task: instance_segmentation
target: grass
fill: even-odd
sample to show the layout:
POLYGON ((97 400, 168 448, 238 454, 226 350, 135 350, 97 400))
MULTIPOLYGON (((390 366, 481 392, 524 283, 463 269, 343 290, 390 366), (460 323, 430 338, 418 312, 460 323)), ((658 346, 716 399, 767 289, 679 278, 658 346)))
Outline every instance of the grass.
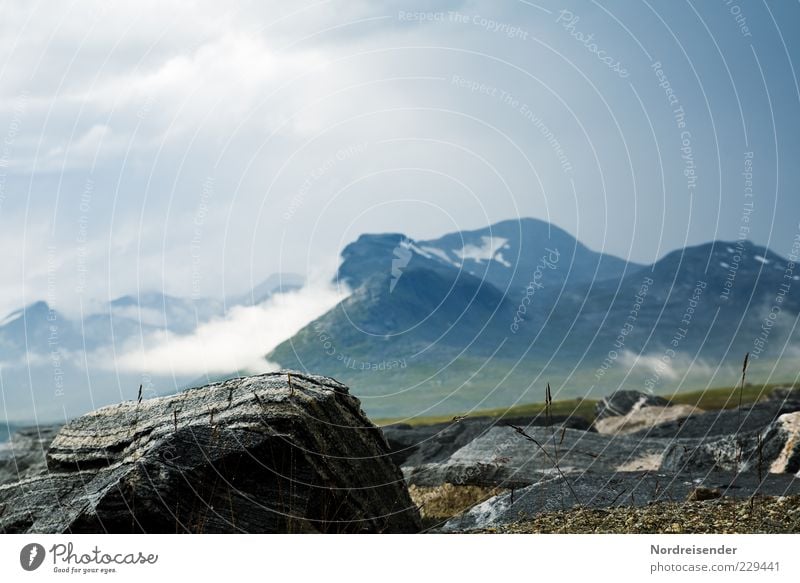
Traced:
MULTIPOLYGON (((738 386, 712 388, 699 391, 684 392, 664 396, 673 404, 688 404, 707 410, 731 409, 737 407, 741 399, 742 404, 752 403, 767 397, 774 388, 787 386, 785 383, 764 384, 749 384, 743 387, 738 386)), ((510 407, 486 409, 459 413, 471 417, 490 417, 494 418, 523 417, 530 417, 545 413, 547 403, 529 403, 510 407)), ((549 416, 566 416, 570 415, 585 418, 590 421, 594 419, 597 400, 576 398, 551 402, 549 409, 549 416)), ((433 416, 417 417, 409 419, 380 419, 375 422, 379 425, 387 425, 397 421, 416 426, 421 426, 453 421, 454 414, 433 416)))

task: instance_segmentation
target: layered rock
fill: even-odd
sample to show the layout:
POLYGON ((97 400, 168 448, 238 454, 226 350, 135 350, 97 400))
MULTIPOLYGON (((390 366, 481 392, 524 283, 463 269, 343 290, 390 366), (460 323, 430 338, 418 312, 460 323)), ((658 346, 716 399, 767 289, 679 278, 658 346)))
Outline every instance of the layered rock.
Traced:
POLYGON ((450 422, 419 426, 414 426, 407 424, 395 424, 381 427, 392 450, 395 461, 402 466, 414 467, 429 463, 444 461, 459 449, 494 427, 506 427, 513 425, 528 427, 536 426, 540 427, 555 426, 559 430, 564 427, 588 431, 593 431, 589 420, 576 416, 549 416, 540 414, 530 417, 493 418, 489 417, 472 417, 450 422))
POLYGON ((738 435, 727 435, 718 439, 703 442, 698 445, 690 446, 684 443, 674 444, 665 452, 661 466, 662 470, 678 472, 687 471, 708 471, 716 469, 755 473, 762 475, 768 472, 796 474, 800 471, 800 411, 782 415, 762 431, 750 432, 738 435))
POLYGON ((768 400, 754 403, 738 408, 704 412, 691 415, 687 417, 660 423, 634 434, 643 437, 704 439, 717 436, 732 435, 763 430, 783 414, 790 413, 800 410, 800 401, 788 400, 768 400))
POLYGON ((59 431, 46 453, 47 469, 0 487, 0 532, 167 532, 414 532, 420 528, 419 516, 410 499, 400 471, 389 457, 389 448, 379 429, 371 424, 345 386, 331 379, 294 373, 277 373, 227 381, 161 398, 106 407, 73 420, 59 431))
POLYGON ((460 485, 519 487, 540 481, 543 475, 555 475, 588 471, 599 472, 657 469, 663 452, 672 444, 672 440, 640 439, 617 435, 605 435, 566 428, 557 429, 538 427, 524 428, 527 437, 518 433, 512 426, 492 428, 455 452, 445 461, 404 468, 404 472, 409 483, 421 486, 433 486, 444 483, 460 485))

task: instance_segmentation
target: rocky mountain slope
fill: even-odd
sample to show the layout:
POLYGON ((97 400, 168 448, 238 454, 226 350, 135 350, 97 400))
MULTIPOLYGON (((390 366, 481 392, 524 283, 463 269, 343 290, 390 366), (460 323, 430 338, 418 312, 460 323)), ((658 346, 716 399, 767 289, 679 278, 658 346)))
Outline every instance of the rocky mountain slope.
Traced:
POLYGON ((663 392, 696 383, 733 384, 741 357, 750 351, 754 371, 779 377, 794 374, 784 355, 799 348, 800 340, 794 321, 800 311, 800 280, 791 261, 748 241, 715 242, 674 251, 646 267, 590 250, 562 230, 541 221, 525 219, 500 223, 479 231, 453 233, 432 241, 415 241, 401 234, 364 235, 343 250, 337 281, 355 290, 350 297, 266 355, 268 360, 292 368, 320 371, 346 380, 360 393, 372 415, 387 417, 507 405, 519 399, 534 380, 571 379, 559 388, 561 397, 601 395, 623 384, 663 392))

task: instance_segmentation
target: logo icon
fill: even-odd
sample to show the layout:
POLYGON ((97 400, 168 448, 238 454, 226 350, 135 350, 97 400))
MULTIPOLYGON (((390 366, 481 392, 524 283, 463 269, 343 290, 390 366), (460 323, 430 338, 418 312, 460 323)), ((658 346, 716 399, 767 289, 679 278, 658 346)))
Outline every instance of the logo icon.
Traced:
POLYGON ((400 278, 402 277, 403 271, 407 266, 412 258, 411 243, 408 239, 404 239, 394 248, 392 261, 390 287, 390 293, 392 293, 400 278))
POLYGON ((45 557, 45 550, 43 546, 37 543, 30 543, 23 547, 20 553, 20 563, 23 569, 27 571, 33 571, 40 567, 44 561, 45 557))

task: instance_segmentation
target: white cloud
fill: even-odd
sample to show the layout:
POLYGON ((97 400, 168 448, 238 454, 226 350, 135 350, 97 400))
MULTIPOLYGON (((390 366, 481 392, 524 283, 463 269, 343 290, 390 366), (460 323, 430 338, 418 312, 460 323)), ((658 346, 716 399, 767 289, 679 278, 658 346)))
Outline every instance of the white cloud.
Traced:
MULTIPOLYGON (((402 232, 419 241, 462 229, 472 229, 520 214, 546 218, 576 233, 584 243, 622 255, 635 248, 641 261, 686 240, 683 217, 701 212, 686 200, 669 205, 668 223, 682 228, 665 230, 660 198, 638 197, 630 186, 628 154, 633 151, 641 193, 675 189, 674 160, 662 169, 652 138, 642 117, 629 120, 623 143, 600 95, 613 95, 612 108, 634 116, 640 101, 599 69, 586 70, 599 92, 595 94, 559 54, 574 60, 587 52, 558 26, 524 4, 423 0, 274 1, 221 3, 203 0, 187 3, 92 1, 43 5, 17 0, 4 3, 0 29, 0 89, 0 216, 4 248, 24 248, 0 274, 0 303, 8 310, 43 296, 41 272, 48 243, 58 247, 60 304, 74 306, 76 238, 85 225, 86 299, 104 300, 139 289, 154 289, 178 295, 193 293, 192 241, 201 240, 201 294, 220 297, 222 288, 245 292, 245 278, 258 279, 282 269, 303 272, 324 253, 334 254, 363 232, 402 232), (536 110, 582 171, 571 185, 518 107, 452 81, 456 78, 505 92, 536 110), (470 22, 407 22, 398 17, 399 11, 456 11, 518 24, 544 43, 511 39, 470 22), (213 175, 216 191, 202 229, 194 224, 205 179, 213 175), (315 169, 338 152, 361 142, 369 146, 314 180, 315 169), (89 178, 94 185, 90 211, 81 211, 81 195, 89 178), (300 191, 304 201, 288 222, 282 219, 300 191), (544 72, 541 84, 523 72, 544 72)), ((461 251, 479 260, 509 264, 508 252, 478 243, 461 251)), ((663 97, 651 83, 641 97, 648 108, 661 105, 663 97)), ((602 18, 596 33, 616 31, 617 24, 602 18)), ((680 54, 670 64, 678 76, 686 59, 680 54)), ((669 144, 673 134, 657 126, 659 140, 669 144)), ((623 55, 627 49, 609 44, 606 49, 623 55)), ((668 66, 669 50, 659 57, 668 66)))
POLYGON ((691 375, 701 375, 707 378, 711 376, 716 372, 716 368, 701 359, 696 359, 692 354, 678 352, 671 356, 668 352, 659 353, 637 354, 629 350, 624 350, 620 355, 620 363, 631 370, 641 371, 648 375, 648 379, 656 386, 664 381, 675 381, 691 375))
POLYGON ((109 158, 122 152, 127 140, 122 136, 115 135, 109 126, 104 124, 95 124, 71 142, 63 142, 52 146, 48 152, 36 161, 36 166, 40 171, 72 169, 93 167, 98 161, 109 158))
POLYGON ((263 357, 283 341, 291 337, 307 324, 332 308, 346 296, 329 284, 314 283, 297 291, 275 295, 262 305, 234 307, 224 318, 215 319, 198 327, 191 335, 165 337, 161 333, 145 339, 145 349, 131 350, 117 357, 116 363, 102 354, 93 354, 93 359, 98 365, 115 366, 122 370, 135 372, 144 371, 154 374, 194 375, 227 373, 235 371, 264 372, 276 368, 263 357))

